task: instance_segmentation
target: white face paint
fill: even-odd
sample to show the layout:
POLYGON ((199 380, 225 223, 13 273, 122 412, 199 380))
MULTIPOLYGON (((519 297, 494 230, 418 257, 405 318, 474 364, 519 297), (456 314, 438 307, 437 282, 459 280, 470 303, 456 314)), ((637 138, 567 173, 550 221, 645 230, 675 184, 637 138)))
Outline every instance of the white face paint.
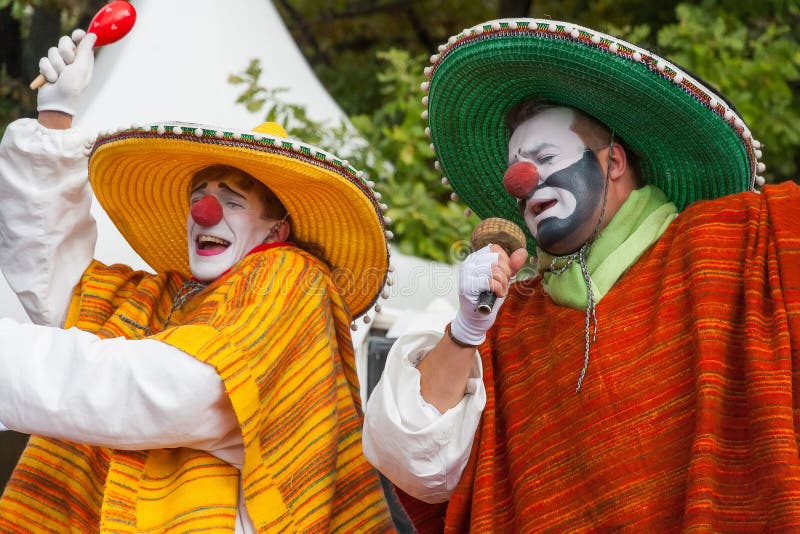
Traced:
POLYGON ((591 235, 599 215, 604 183, 603 175, 596 158, 576 132, 570 130, 574 117, 574 112, 568 108, 558 107, 545 110, 519 125, 509 140, 509 165, 522 161, 532 163, 538 171, 539 182, 526 198, 520 198, 520 207, 526 224, 540 247, 554 254, 566 254, 578 249, 591 235))
POLYGON ((264 240, 279 220, 262 218, 265 207, 255 190, 246 191, 236 186, 233 180, 224 178, 205 182, 192 191, 190 198, 190 206, 209 194, 215 197, 222 207, 222 218, 212 226, 208 227, 198 224, 189 213, 187 224, 189 261, 192 275, 199 280, 206 282, 217 278, 244 257, 264 240))

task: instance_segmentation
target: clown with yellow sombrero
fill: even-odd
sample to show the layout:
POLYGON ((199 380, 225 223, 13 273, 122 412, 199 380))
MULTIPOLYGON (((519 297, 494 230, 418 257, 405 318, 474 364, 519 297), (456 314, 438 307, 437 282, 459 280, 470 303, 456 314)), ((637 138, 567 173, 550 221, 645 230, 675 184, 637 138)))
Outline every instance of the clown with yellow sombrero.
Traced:
POLYGON ((800 528, 800 458, 797 453, 797 394, 800 390, 800 190, 795 183, 764 186, 761 145, 731 104, 681 66, 622 39, 565 21, 505 19, 480 23, 453 36, 432 56, 422 84, 428 133, 446 184, 481 218, 499 217, 517 224, 527 236, 527 247, 506 251, 492 244, 471 253, 460 266, 459 309, 444 334, 432 332, 399 338, 389 355, 381 382, 373 390, 365 418, 364 453, 405 494, 404 503, 419 532, 563 532, 794 531, 800 528), (535 256, 535 273, 509 285, 530 251, 535 256), (499 297, 488 313, 482 313, 477 298, 488 290, 499 297))
POLYGON ((91 79, 94 35, 80 32, 61 39, 39 66, 49 82, 39 90, 39 120, 23 119, 10 125, 0 147, 0 188, 4 202, 0 222, 0 266, 36 325, 0 319, 0 424, 33 435, 0 501, 0 530, 108 532, 221 531, 237 532, 388 531, 393 527, 377 474, 361 455, 359 390, 350 335, 352 321, 369 310, 384 288, 389 260, 383 205, 362 174, 336 155, 294 139, 275 123, 244 131, 184 123, 158 123, 105 132, 89 145, 70 127, 74 101, 91 79), (92 191, 122 234, 156 274, 91 260, 97 231, 89 213, 92 191))

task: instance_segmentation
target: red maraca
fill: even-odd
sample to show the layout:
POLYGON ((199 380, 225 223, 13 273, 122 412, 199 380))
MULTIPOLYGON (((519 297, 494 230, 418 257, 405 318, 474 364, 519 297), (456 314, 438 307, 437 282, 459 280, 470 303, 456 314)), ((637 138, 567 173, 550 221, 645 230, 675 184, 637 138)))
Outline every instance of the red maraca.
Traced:
MULTIPOLYGON (((134 8, 128 1, 122 0, 116 0, 106 5, 97 12, 91 21, 86 33, 95 33, 97 37, 94 47, 102 46, 113 43, 125 36, 132 28, 136 20, 136 12, 134 8)), ((30 85, 31 90, 37 89, 46 83, 46 78, 40 74, 30 85)))

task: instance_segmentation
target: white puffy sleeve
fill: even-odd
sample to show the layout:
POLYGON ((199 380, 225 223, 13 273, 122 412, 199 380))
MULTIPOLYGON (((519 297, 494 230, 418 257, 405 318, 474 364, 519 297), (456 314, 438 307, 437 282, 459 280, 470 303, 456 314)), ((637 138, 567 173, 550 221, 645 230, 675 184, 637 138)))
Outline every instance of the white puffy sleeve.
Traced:
POLYGON ((154 340, 102 339, 91 333, 74 328, 67 329, 20 323, 7 319, 0 319, 0 420, 4 426, 19 432, 120 449, 139 450, 158 448, 188 447, 208 451, 239 468, 243 459, 243 445, 238 423, 222 382, 214 368, 167 344, 154 340))
POLYGON ((93 257, 97 233, 95 221, 90 214, 92 196, 87 177, 87 155, 93 141, 76 129, 61 130, 49 129, 32 119, 20 119, 9 125, 0 144, 0 196, 3 208, 0 212, 0 268, 34 324, 63 325, 73 288, 93 257))
POLYGON ((403 336, 396 341, 388 355, 383 375, 367 401, 363 437, 363 448, 366 458, 391 481, 408 494, 425 502, 434 503, 448 500, 460 479, 467 462, 481 414, 486 402, 486 394, 482 379, 482 366, 477 350, 464 398, 455 406, 442 414, 422 397, 420 389, 420 374, 416 366, 441 338, 441 332, 426 332, 403 336))

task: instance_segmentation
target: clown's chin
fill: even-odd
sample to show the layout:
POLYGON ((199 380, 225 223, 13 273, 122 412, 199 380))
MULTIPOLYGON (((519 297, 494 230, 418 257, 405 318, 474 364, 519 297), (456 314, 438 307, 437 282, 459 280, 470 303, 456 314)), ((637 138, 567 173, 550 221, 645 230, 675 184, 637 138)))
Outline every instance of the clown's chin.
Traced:
POLYGON ((539 222, 534 235, 538 247, 549 254, 555 256, 563 256, 571 254, 579 250, 587 240, 591 239, 593 224, 583 224, 576 228, 575 221, 570 218, 564 219, 559 219, 555 217, 549 217, 539 222))

